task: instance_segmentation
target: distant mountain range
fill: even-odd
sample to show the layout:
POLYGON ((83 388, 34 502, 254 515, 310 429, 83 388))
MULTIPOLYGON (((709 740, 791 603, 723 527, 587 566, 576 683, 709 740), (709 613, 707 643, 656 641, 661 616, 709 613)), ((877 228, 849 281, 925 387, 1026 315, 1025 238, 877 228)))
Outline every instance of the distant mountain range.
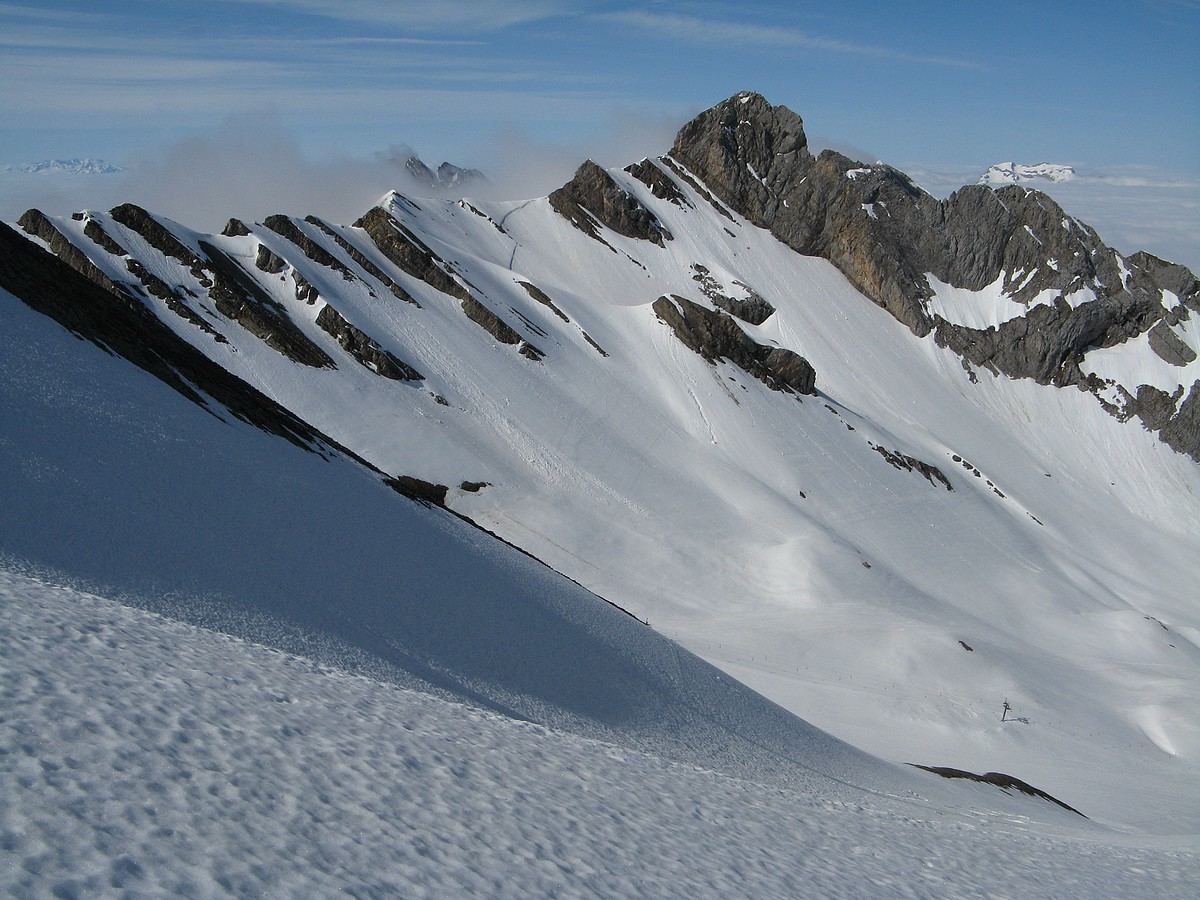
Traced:
POLYGON ((404 168, 416 183, 418 187, 427 187, 437 189, 438 191, 463 189, 475 184, 486 183, 487 179, 479 169, 465 168, 443 161, 436 170, 432 169, 414 154, 404 161, 404 168))
POLYGON ((1055 183, 1073 180, 1076 172, 1072 166, 1052 163, 1020 164, 1010 161, 994 164, 979 178, 978 183, 982 184, 997 185, 1015 184, 1027 182, 1051 182, 1055 183))
POLYGON ((101 159, 91 158, 71 158, 67 159, 51 159, 28 163, 0 164, 0 173, 11 174, 81 175, 107 175, 120 173, 125 171, 122 167, 101 159))

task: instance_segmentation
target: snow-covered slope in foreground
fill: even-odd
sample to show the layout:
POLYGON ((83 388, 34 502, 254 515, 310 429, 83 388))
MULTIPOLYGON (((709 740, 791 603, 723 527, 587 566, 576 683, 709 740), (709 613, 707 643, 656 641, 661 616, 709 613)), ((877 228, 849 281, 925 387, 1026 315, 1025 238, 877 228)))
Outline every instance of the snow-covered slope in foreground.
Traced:
POLYGON ((447 514, 403 499, 342 455, 309 453, 238 421, 213 402, 207 411, 121 359, 108 356, 0 291, 1 500, 0 644, 4 647, 0 705, 0 893, 80 895, 127 890, 195 896, 329 893, 525 896, 535 893, 821 895, 975 893, 995 884, 1024 895, 1080 887, 1129 895, 1182 892, 1198 877, 1194 853, 1178 841, 1124 837, 1046 802, 885 764, 817 731, 545 567, 447 514), (124 604, 50 584, 16 556, 117 592, 124 604))
MULTIPOLYGON (((1018 812, 955 811, 835 784, 749 780, 488 713, 61 588, 0 571, 0 636, 4 649, 0 827, 0 893, 12 896, 96 896, 102 894, 285 896, 741 896, 834 897, 993 896, 1184 897, 1200 891, 1200 861, 1194 853, 1068 825, 1032 823, 1018 812)), ((963 787, 983 807, 993 799, 981 786, 963 787)))
MULTIPOLYGON (((204 235, 131 206, 55 219, 30 212, 21 227, 108 290, 155 314, 182 339, 381 469, 448 486, 444 501, 826 730, 889 760, 1009 772, 1106 821, 1161 832, 1200 834, 1200 528, 1200 466, 1152 434, 1200 439, 1199 286, 1190 273, 1152 258, 1123 257, 1037 192, 973 186, 942 205, 889 167, 806 153, 799 117, 754 95, 738 95, 686 125, 671 156, 606 172, 588 163, 561 192, 521 204, 413 199, 390 193, 353 226, 282 215, 204 235), (1021 721, 999 719, 1006 698, 1021 721), (782 373, 801 391, 774 390, 782 373), (797 354, 816 369, 813 389, 797 354)), ((228 529, 286 542, 313 529, 354 549, 361 533, 401 529, 376 520, 333 527, 320 512, 270 528, 228 529)), ((35 559, 63 553, 50 535, 25 544, 35 559)), ((224 587, 231 594, 257 571, 249 565, 224 587)))

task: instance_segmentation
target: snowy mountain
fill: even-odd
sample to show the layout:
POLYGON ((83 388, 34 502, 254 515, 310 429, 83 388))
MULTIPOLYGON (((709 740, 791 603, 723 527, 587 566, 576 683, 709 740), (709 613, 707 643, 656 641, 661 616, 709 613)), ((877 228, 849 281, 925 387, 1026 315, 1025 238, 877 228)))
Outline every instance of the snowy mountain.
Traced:
POLYGON ((998 185, 1017 184, 1028 182, 1044 182, 1056 183, 1073 180, 1076 171, 1071 166, 1051 163, 1020 164, 1009 161, 992 165, 979 179, 978 184, 998 185))
POLYGON ((0 173, 11 173, 49 175, 104 175, 122 173, 124 168, 100 159, 86 158, 72 158, 68 159, 52 159, 29 163, 0 165, 0 173))
POLYGON ((434 171, 417 156, 413 155, 404 160, 405 171, 411 177, 418 188, 430 188, 439 193, 453 191, 467 190, 486 183, 487 179, 482 172, 476 169, 459 167, 444 161, 434 171))
MULTIPOLYGON (((282 214, 204 234, 132 205, 56 218, 32 210, 0 234, 6 370, 4 507, 9 510, 0 553, 117 598, 177 597, 162 611, 515 716, 772 785, 810 768, 894 797, 913 790, 948 810, 959 787, 879 761, 1008 773, 1150 846, 1195 848, 1200 811, 1200 619, 1194 590, 1200 571, 1200 282, 1186 269, 1146 254, 1120 255, 1048 197, 1020 186, 968 186, 939 202, 892 167, 809 151, 799 116, 746 92, 684 124, 669 154, 608 170, 588 161, 559 191, 525 202, 411 199, 393 191, 351 225, 282 214), (577 582, 560 579, 469 525, 476 524, 577 582), (67 330, 156 376, 175 392, 66 334, 67 330), (767 696, 803 722, 758 699, 728 675, 767 696)), ((972 802, 1007 804, 1000 792, 970 785, 972 802)), ((1160 870, 1196 871, 1192 857, 1160 870)), ((42 590, 14 582, 14 597, 42 590)))

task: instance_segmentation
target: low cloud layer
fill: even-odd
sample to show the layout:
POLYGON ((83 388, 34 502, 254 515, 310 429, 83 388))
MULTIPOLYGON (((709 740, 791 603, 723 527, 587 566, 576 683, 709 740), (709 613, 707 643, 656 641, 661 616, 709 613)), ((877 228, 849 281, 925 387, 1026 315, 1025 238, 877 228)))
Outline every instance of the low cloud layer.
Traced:
MULTIPOLYGON (((214 131, 181 139, 140 159, 120 160, 127 170, 119 175, 64 177, 0 173, 0 217, 11 222, 31 206, 56 215, 87 208, 106 209, 123 202, 134 202, 198 229, 219 229, 231 215, 255 221, 274 213, 315 214, 345 223, 358 217, 389 189, 426 197, 435 191, 409 177, 404 162, 418 150, 399 143, 366 157, 328 155, 318 158, 305 153, 295 133, 271 116, 239 116, 228 119, 214 131)), ((536 140, 517 129, 504 130, 449 162, 482 169, 488 182, 469 186, 465 193, 483 199, 523 199, 545 195, 566 181, 584 159, 590 157, 605 165, 621 165, 669 148, 677 122, 623 112, 598 125, 598 141, 557 144, 536 140)), ((428 157, 425 163, 434 169, 442 160, 428 157)))
MULTIPOLYGON (((138 160, 120 160, 128 169, 120 175, 65 177, 0 173, 0 218, 11 222, 32 206, 56 215, 86 208, 104 209, 132 201, 201 230, 217 230, 230 216, 259 221, 272 213, 315 214, 335 221, 352 222, 388 190, 395 189, 416 196, 428 196, 434 191, 408 177, 404 163, 415 150, 399 143, 367 157, 306 155, 297 136, 274 117, 231 117, 213 131, 179 140, 138 160)), ((1031 185, 1052 195, 1071 214, 1095 226, 1105 240, 1124 253, 1142 249, 1200 270, 1200 179, 1141 166, 1090 171, 1077 166, 1077 177, 1068 183, 1031 185)), ((565 182, 585 158, 610 166, 621 165, 668 150, 681 117, 621 111, 597 122, 591 137, 568 143, 542 141, 515 127, 496 133, 448 161, 483 170, 489 181, 468 186, 466 194, 482 199, 513 200, 543 196, 565 182)), ((976 180, 987 166, 936 168, 906 167, 919 184, 939 197, 976 180)), ((844 142, 813 136, 813 151, 828 146, 869 163, 876 157, 870 152, 844 142)), ((425 163, 434 168, 442 159, 426 158, 425 163)))

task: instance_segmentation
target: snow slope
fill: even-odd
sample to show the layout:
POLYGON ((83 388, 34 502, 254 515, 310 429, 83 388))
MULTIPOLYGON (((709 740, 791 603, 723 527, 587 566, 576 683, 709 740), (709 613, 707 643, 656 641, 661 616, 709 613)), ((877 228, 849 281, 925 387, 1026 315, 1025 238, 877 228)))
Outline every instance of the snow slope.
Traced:
POLYGON ((9 896, 142 894, 186 896, 542 896, 1022 896, 1157 897, 1190 895, 1200 888, 1200 863, 1195 852, 1156 846, 1069 823, 1036 824, 1017 812, 988 813, 982 787, 967 788, 981 808, 954 811, 859 791, 837 784, 748 780, 489 713, 0 570, 0 636, 6 649, 0 693, 0 786, 0 891, 9 896))
MULTIPOLYGON (((619 169, 609 173, 675 236, 661 247, 599 228, 600 242, 574 227, 547 202, 477 203, 384 197, 381 207, 439 256, 482 304, 545 357, 532 361, 464 316, 460 302, 390 262, 361 228, 292 221, 353 276, 320 264, 279 233, 258 225, 242 236, 203 235, 166 223, 192 249, 204 239, 238 261, 338 369, 302 367, 215 312, 196 276, 104 213, 54 223, 113 280, 131 283, 125 259, 102 251, 84 232, 92 218, 161 279, 192 291, 184 300, 229 338, 219 344, 151 296, 146 301, 181 337, 380 468, 450 486, 446 502, 813 723, 889 760, 1011 772, 1107 822, 1156 832, 1200 834, 1200 612, 1194 603, 1200 572, 1200 469, 1134 424, 1116 422, 1089 395, 965 370, 958 356, 914 335, 857 292, 829 262, 796 254, 735 214, 721 215, 692 185, 676 182, 688 203, 671 204, 619 169), (810 398, 771 391, 729 362, 711 365, 686 348, 650 309, 657 297, 674 293, 709 307, 694 265, 700 263, 730 295, 748 286, 777 309, 764 324, 741 326, 754 341, 793 349, 814 364, 820 396, 810 398), (314 323, 324 303, 426 377, 421 382, 391 382, 359 364, 314 323), (877 447, 937 466, 952 488, 894 466, 877 447), (260 244, 286 262, 275 275, 255 268, 260 244), (310 305, 296 296, 293 272, 314 286, 322 298, 310 305), (1028 724, 999 721, 1006 697, 1028 724), (375 272, 402 287, 418 304, 401 302, 375 272), (555 306, 541 304, 521 283, 534 284, 555 306)), ((1008 314, 1001 297, 937 296, 945 304, 983 303, 970 313, 990 322, 1008 314)), ((41 541, 29 540, 26 552, 54 556, 41 541)))
POLYGON ((362 466, 309 452, 193 404, 144 372, 83 342, 0 291, 1 503, 0 640, 5 648, 0 698, 0 891, 17 895, 141 892, 189 895, 371 893, 441 896, 601 892, 682 896, 703 892, 804 896, 1018 893, 1028 896, 1078 889, 1101 895, 1146 896, 1188 892, 1200 876, 1190 842, 1125 836, 1039 800, 933 776, 873 759, 788 714, 579 587, 445 513, 398 497, 362 466), (120 603, 54 581, 99 585, 120 603))

